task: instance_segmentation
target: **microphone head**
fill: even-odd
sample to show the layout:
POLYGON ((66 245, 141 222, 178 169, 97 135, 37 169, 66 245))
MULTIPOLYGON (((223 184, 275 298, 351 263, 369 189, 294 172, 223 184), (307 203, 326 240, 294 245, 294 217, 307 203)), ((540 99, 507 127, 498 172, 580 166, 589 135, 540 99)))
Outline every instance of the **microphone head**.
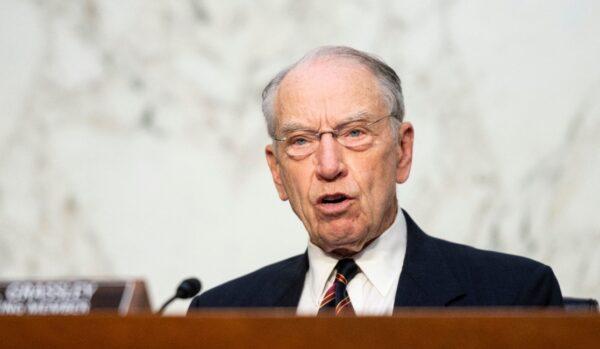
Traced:
POLYGON ((202 286, 200 281, 196 278, 190 278, 181 282, 177 289, 176 293, 176 297, 179 298, 184 299, 193 297, 200 292, 202 286))

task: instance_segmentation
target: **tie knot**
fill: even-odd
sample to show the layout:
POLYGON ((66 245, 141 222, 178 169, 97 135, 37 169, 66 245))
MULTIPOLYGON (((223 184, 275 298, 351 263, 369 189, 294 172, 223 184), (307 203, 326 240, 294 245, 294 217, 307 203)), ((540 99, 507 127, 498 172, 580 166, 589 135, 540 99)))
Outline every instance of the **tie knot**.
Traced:
POLYGON ((343 277, 348 281, 346 282, 350 282, 353 277, 358 273, 359 269, 357 265, 353 259, 348 258, 344 258, 344 259, 339 260, 336 266, 336 269, 337 273, 343 275, 343 277))

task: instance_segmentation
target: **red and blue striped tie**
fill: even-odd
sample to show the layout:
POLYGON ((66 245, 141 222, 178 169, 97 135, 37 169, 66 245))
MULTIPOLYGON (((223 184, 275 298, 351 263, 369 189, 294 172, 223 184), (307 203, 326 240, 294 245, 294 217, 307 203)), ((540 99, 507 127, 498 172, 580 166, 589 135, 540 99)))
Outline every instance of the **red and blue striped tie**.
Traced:
POLYGON ((320 305, 319 314, 330 312, 334 307, 336 316, 341 315, 355 315, 355 313, 346 289, 348 284, 351 280, 359 271, 359 269, 353 259, 345 259, 339 260, 336 266, 336 276, 333 284, 327 291, 320 305))

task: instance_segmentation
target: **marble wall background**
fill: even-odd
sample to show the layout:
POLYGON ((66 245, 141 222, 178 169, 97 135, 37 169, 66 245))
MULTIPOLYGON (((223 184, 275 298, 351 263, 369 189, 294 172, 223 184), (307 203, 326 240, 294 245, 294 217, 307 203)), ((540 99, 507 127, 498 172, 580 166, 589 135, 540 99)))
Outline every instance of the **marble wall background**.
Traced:
MULTIPOLYGON (((596 1, 305 1, 49 1, 1 0, 0 9, 0 278, 96 276, 103 277, 145 277, 155 305, 169 296, 180 279, 195 274, 209 287, 305 249, 306 234, 287 204, 278 201, 262 154, 267 138, 259 108, 259 91, 274 73, 318 44, 343 44, 376 53, 392 65, 403 79, 409 119, 416 127, 415 169, 409 182, 398 189, 401 204, 430 234, 488 249, 526 255, 552 265, 567 295, 600 297, 600 137, 600 3, 596 1)), ((171 311, 183 312, 187 304, 180 301, 171 311)))

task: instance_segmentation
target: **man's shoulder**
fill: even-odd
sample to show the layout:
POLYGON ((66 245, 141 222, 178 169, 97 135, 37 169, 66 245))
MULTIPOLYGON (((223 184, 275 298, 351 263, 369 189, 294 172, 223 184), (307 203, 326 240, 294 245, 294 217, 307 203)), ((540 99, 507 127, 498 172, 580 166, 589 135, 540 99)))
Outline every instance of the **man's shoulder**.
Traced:
POLYGON ((232 280, 211 289, 194 298, 191 303, 190 308, 239 307, 255 307, 272 306, 273 297, 277 296, 277 290, 282 287, 289 286, 294 286, 293 283, 297 282, 299 274, 304 275, 305 270, 306 258, 305 254, 300 254, 266 266, 255 271, 232 280))
POLYGON ((499 305, 548 305, 547 303, 557 305, 563 301, 558 282, 550 266, 526 257, 505 253, 481 249, 433 237, 429 237, 434 241, 445 261, 451 266, 456 278, 464 285, 468 285, 480 298, 491 298, 499 305))
POLYGON ((452 264, 481 270, 483 272, 490 269, 495 270, 515 270, 526 272, 547 266, 533 259, 517 255, 478 248, 471 246, 442 239, 429 236, 435 242, 443 256, 452 264))

